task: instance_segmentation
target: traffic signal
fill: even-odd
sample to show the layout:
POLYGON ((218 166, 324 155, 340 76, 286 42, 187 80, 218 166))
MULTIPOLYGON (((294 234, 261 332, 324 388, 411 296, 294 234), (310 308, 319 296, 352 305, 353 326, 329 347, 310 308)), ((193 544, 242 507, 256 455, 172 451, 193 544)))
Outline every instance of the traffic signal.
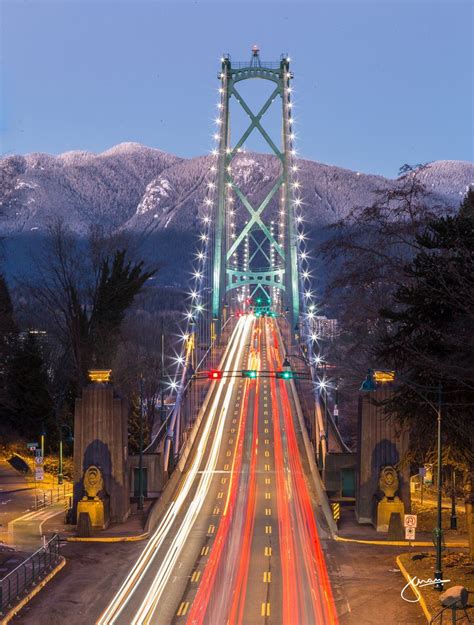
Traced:
POLYGON ((279 379, 289 380, 290 379, 294 378, 294 374, 293 371, 289 370, 285 370, 283 371, 276 371, 275 373, 275 377, 279 379))
POLYGON ((242 376, 243 378, 256 379, 258 376, 258 372, 255 370, 242 370, 242 376))
POLYGON ((208 371, 208 378, 211 380, 219 380, 222 378, 223 374, 223 372, 219 370, 214 369, 210 369, 212 370, 208 371))

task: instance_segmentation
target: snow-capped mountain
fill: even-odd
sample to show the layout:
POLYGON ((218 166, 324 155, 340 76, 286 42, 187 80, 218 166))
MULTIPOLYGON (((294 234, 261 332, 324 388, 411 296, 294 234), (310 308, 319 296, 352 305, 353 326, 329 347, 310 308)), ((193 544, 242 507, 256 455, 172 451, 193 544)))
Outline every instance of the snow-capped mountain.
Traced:
MULTIPOLYGON (((0 206, 4 213, 0 228, 11 233, 43 229, 54 217, 63 217, 75 231, 84 232, 92 222, 116 228, 136 229, 152 222, 158 230, 173 227, 193 230, 205 193, 205 177, 211 165, 210 157, 185 159, 134 143, 123 143, 97 155, 86 152, 69 152, 56 156, 38 153, 21 156, 11 156, 0 159, 0 206)), ((299 178, 307 216, 316 225, 329 223, 343 216, 354 206, 367 205, 375 199, 374 191, 398 185, 398 181, 352 171, 301 159, 299 165, 299 178)), ((467 186, 474 182, 474 164, 458 161, 438 161, 430 164, 421 176, 432 202, 448 209, 456 207, 467 186)), ((279 172, 279 165, 275 156, 241 153, 234 160, 232 166, 233 178, 250 200, 257 202, 269 191, 279 172)))
MULTIPOLYGON (((206 176, 211 166, 211 156, 185 159, 135 143, 123 143, 100 154, 75 151, 55 156, 39 153, 22 156, 6 156, 0 162, 0 235, 9 235, 9 240, 28 234, 29 246, 55 218, 63 218, 77 234, 84 234, 92 224, 100 224, 111 230, 119 229, 138 234, 145 231, 168 236, 174 230, 190 241, 198 229, 206 190, 206 176)), ((298 175, 307 223, 312 231, 344 217, 353 207, 373 204, 377 191, 395 188, 402 183, 399 179, 389 179, 300 159, 298 175)), ((420 175, 426 190, 427 200, 442 212, 456 209, 469 184, 474 183, 474 164, 460 161, 438 161, 429 165, 420 175)), ((279 173, 279 160, 274 156, 241 152, 232 161, 232 176, 252 204, 257 204, 270 190, 279 173)), ((278 194, 265 210, 276 215, 278 194)))

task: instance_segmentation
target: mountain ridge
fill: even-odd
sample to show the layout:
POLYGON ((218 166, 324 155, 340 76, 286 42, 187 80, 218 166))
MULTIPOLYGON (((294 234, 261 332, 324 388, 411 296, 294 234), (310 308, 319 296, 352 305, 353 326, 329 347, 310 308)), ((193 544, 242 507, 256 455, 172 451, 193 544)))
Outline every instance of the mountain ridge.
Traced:
MULTIPOLYGON (((97 154, 85 151, 71 151, 56 155, 41 153, 3 157, 0 161, 1 186, 0 205, 4 213, 0 229, 11 234, 29 229, 42 230, 53 218, 64 217, 73 230, 83 234, 92 223, 98 222, 110 228, 137 229, 148 227, 164 230, 172 224, 195 229, 205 192, 204 179, 211 163, 211 156, 201 156, 187 159, 133 142, 125 142, 97 154)), ((343 217, 352 207, 373 201, 376 190, 397 186, 402 178, 391 179, 299 158, 300 178, 306 213, 311 221, 326 224, 343 217)), ((462 161, 443 160, 430 163, 421 175, 431 201, 439 203, 441 210, 452 210, 470 183, 474 182, 474 164, 462 161)), ((278 175, 278 160, 274 156, 244 152, 237 154, 232 164, 234 178, 251 201, 258 202, 278 175)), ((275 213, 276 205, 271 203, 269 211, 275 213)))

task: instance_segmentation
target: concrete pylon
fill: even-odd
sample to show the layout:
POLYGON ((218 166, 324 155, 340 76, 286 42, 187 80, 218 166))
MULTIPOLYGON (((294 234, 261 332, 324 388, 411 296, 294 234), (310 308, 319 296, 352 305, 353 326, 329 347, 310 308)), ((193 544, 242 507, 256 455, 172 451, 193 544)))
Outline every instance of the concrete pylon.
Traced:
MULTIPOLYGON (((360 394, 359 399, 358 430, 358 451, 356 497, 356 517, 359 523, 371 523, 376 524, 377 504, 377 495, 381 495, 379 488, 380 471, 384 467, 398 465, 408 448, 409 440, 408 430, 397 425, 393 419, 388 418, 383 409, 381 402, 389 398, 393 391, 388 387, 382 387, 373 392, 360 394)), ((405 512, 410 513, 409 472, 409 466, 398 470, 399 485, 398 494, 403 503, 405 512)))
POLYGON ((78 501, 84 496, 83 481, 84 472, 91 466, 96 466, 102 471, 105 492, 103 496, 109 499, 110 521, 118 523, 125 521, 130 512, 129 486, 127 476, 128 432, 128 422, 129 406, 127 401, 114 395, 113 385, 106 383, 93 383, 83 389, 81 398, 76 399, 74 427, 74 507, 76 511, 78 501))

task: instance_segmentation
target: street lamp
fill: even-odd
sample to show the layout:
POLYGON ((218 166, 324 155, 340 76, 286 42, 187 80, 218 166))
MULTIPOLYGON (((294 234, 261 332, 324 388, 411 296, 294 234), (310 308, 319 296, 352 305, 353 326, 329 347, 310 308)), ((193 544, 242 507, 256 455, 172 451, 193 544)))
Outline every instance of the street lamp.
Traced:
MULTIPOLYGON (((435 412, 437 416, 437 480, 438 484, 437 501, 437 525, 434 531, 436 554, 436 567, 434 575, 435 583, 433 587, 435 590, 442 591, 444 587, 442 580, 442 559, 441 555, 442 549, 442 471, 441 409, 442 405, 442 387, 439 383, 437 387, 431 387, 420 385, 400 376, 401 381, 408 386, 424 400, 435 412), (419 389, 437 392, 437 403, 435 404, 424 395, 419 389)), ((381 384, 395 380, 395 372, 391 371, 377 370, 369 369, 368 373, 359 390, 363 392, 371 392, 377 390, 377 379, 381 384)))
POLYGON ((144 402, 143 383, 144 379, 142 373, 140 376, 140 396, 139 419, 139 464, 138 487, 138 502, 137 506, 138 510, 142 510, 144 506, 143 483, 143 414, 144 402))

